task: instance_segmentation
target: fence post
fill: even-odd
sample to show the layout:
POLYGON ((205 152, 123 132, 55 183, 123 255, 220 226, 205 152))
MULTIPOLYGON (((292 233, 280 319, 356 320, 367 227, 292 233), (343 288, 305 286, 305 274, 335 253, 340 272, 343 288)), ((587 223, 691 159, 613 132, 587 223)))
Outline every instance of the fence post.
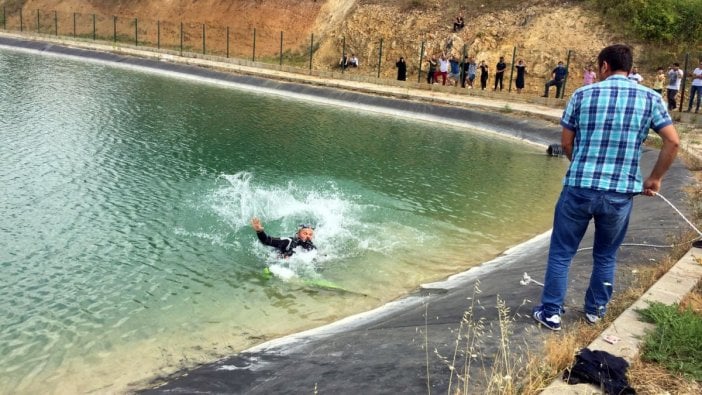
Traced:
POLYGON ((230 46, 230 30, 228 25, 226 28, 226 58, 229 58, 230 46))
POLYGON ((6 7, 3 7, 3 30, 6 30, 6 7))
POLYGON ((679 112, 682 112, 683 104, 685 96, 685 93, 686 77, 688 73, 688 70, 689 53, 686 53, 685 58, 683 72, 683 77, 681 83, 681 95, 680 99, 679 112))
POLYGON ((568 50, 566 66, 566 75, 563 82, 560 98, 562 99, 564 96, 567 82, 570 73, 569 66, 572 50, 568 50))
POLYGON ((36 13, 37 19, 37 32, 39 35, 40 31, 40 12, 38 8, 36 13))
POLYGON ((206 24, 203 23, 202 28, 203 46, 203 55, 206 54, 206 24))
POLYGON ((93 39, 95 42, 96 38, 96 16, 95 14, 91 15, 93 16, 92 20, 93 24, 93 39))
POLYGON ((20 21, 20 32, 23 32, 23 21, 22 8, 19 9, 20 21))
POLYGON ((135 24, 135 46, 138 46, 138 18, 135 18, 134 22, 135 24))
POLYGON ((342 74, 343 76, 346 66, 346 65, 344 61, 346 60, 345 43, 345 36, 343 36, 342 39, 342 55, 341 59, 342 65, 341 63, 342 74))
POLYGON ((378 68, 377 73, 377 78, 380 78, 381 66, 382 58, 383 42, 383 38, 380 39, 379 52, 378 68))
POLYGON ((73 36, 75 39, 77 35, 76 32, 76 14, 74 11, 73 16, 73 36))
POLYGON ((314 35, 315 34, 311 33, 310 56, 309 54, 309 71, 311 75, 312 67, 313 52, 314 42, 314 35))
POLYGON ((183 54, 183 22, 181 22, 180 25, 180 55, 182 58, 183 54))
POLYGON ((117 20, 117 16, 113 16, 113 41, 116 42, 117 40, 117 30, 116 26, 117 20))
POLYGON ((256 44, 256 28, 254 28, 253 31, 253 46, 252 61, 255 62, 256 44))
POLYGON ((423 41, 422 40, 421 45, 419 60, 418 79, 418 83, 422 82, 421 81, 421 78, 422 66, 424 54, 425 42, 423 41))
POLYGON ((157 20, 157 49, 161 50, 160 49, 160 20, 157 20))
POLYGON ((54 11, 54 18, 55 32, 55 36, 58 36, 58 22, 57 11, 54 11))
POLYGON ((282 66, 283 62, 283 31, 281 31, 280 34, 280 66, 282 66))
POLYGON ((514 72, 515 66, 516 49, 516 45, 513 50, 513 54, 512 58, 511 67, 510 80, 509 85, 508 92, 511 92, 512 85, 514 72))

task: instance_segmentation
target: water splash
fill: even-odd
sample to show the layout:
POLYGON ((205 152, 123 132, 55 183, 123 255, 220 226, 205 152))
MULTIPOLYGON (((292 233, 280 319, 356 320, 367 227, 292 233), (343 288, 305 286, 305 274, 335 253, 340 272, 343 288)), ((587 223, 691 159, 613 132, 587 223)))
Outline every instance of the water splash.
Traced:
POLYGON ((421 243, 428 238, 417 237, 421 232, 414 226, 397 222, 393 217, 407 217, 406 213, 400 212, 390 204, 386 207, 362 202, 357 190, 352 194, 345 194, 335 182, 317 182, 304 184, 291 181, 284 185, 269 185, 258 182, 252 173, 241 172, 231 175, 221 175, 219 179, 225 181, 212 195, 211 207, 219 218, 228 224, 239 239, 250 239, 250 243, 242 242, 242 248, 248 248, 271 268, 271 272, 284 280, 298 276, 307 278, 314 277, 328 264, 336 263, 370 253, 389 255, 402 245, 421 243), (250 227, 250 219, 255 216, 261 219, 269 235, 285 237, 292 236, 301 222, 315 225, 315 244, 319 247, 317 251, 297 253, 287 259, 280 259, 272 249, 262 245, 256 240, 250 227))

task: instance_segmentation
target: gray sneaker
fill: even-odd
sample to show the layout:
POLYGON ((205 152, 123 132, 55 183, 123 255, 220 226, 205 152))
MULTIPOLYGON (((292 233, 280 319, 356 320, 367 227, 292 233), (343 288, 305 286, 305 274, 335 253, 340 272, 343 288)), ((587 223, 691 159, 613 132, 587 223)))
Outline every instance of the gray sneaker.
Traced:
POLYGON ((588 324, 593 325, 599 322, 600 318, 600 317, 594 314, 585 313, 585 319, 588 324))

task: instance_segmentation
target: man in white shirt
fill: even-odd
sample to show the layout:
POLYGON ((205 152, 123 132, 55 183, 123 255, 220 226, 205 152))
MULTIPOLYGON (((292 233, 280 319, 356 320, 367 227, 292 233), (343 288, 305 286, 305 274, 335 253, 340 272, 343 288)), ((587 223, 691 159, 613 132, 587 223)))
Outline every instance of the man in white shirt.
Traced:
POLYGON ((439 69, 440 73, 439 73, 442 77, 442 85, 446 85, 446 81, 448 74, 450 63, 448 59, 445 54, 442 54, 442 55, 439 60, 439 69))
POLYGON ((630 73, 628 74, 627 78, 632 81, 638 84, 642 84, 643 78, 638 72, 638 71, 637 67, 633 67, 630 73))
POLYGON ((691 77, 693 78, 691 87, 689 103, 688 107, 687 112, 691 111, 695 95, 697 95, 696 108, 695 113, 698 113, 700 108, 700 98, 702 95, 702 59, 699 65, 692 73, 691 77))
POLYGON ((670 111, 674 110, 677 106, 676 101, 676 97, 681 85, 681 80, 683 76, 683 71, 679 67, 679 63, 673 63, 667 74, 668 78, 667 94, 668 102, 668 110, 670 111))

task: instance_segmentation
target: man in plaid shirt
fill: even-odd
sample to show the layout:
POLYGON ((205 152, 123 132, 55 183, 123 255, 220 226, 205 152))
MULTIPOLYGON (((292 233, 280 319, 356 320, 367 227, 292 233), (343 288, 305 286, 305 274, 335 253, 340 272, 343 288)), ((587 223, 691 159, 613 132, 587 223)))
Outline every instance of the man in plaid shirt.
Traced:
POLYGON ((660 95, 652 90, 641 85, 631 83, 626 77, 632 67, 633 56, 631 48, 625 45, 613 45, 603 49, 598 56, 599 74, 602 82, 581 87, 574 92, 562 116, 562 148, 571 163, 563 182, 564 186, 556 206, 541 305, 534 308, 533 318, 550 330, 560 330, 563 306, 567 289, 569 267, 590 221, 594 217, 595 237, 593 248, 593 269, 584 302, 585 320, 593 325, 604 315, 612 294, 617 253, 627 230, 634 195, 641 193, 652 197, 659 191, 662 178, 676 156, 679 144, 679 137, 660 95), (663 139, 663 145, 651 174, 643 182, 639 166, 642 144, 648 134, 651 128, 663 139))

